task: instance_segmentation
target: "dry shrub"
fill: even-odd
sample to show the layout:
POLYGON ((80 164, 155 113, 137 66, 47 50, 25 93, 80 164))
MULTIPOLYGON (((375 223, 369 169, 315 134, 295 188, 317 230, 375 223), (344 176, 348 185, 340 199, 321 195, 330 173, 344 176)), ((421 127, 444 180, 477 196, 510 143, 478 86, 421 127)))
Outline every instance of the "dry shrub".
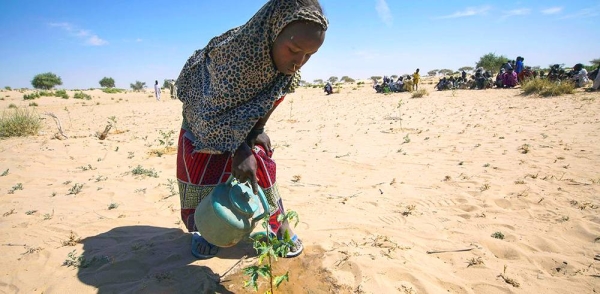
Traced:
POLYGON ((425 89, 420 89, 422 90, 414 91, 412 94, 412 98, 422 98, 424 96, 428 96, 429 94, 427 90, 425 89))
POLYGON ((3 112, 0 118, 0 137, 14 137, 32 135, 36 135, 41 128, 41 122, 39 116, 33 110, 17 108, 13 110, 3 112))
POLYGON ((575 87, 573 83, 569 81, 552 81, 545 79, 539 79, 535 78, 524 81, 521 87, 522 90, 525 95, 537 94, 543 97, 555 96, 559 96, 565 94, 574 94, 575 87))

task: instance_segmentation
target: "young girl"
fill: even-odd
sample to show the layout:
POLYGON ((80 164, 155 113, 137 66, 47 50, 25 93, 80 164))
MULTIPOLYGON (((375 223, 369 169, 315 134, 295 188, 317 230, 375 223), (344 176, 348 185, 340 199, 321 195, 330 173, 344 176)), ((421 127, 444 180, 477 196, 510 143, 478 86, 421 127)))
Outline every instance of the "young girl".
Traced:
POLYGON ((287 257, 299 256, 303 249, 302 242, 292 231, 287 222, 279 223, 277 218, 284 210, 276 183, 276 166, 271 157, 273 152, 269 138, 263 130, 271 114, 287 93, 293 92, 300 78, 299 70, 320 47, 324 40, 328 24, 318 0, 270 0, 245 24, 210 40, 205 48, 195 51, 185 64, 177 81, 179 99, 183 102, 183 122, 178 144, 177 171, 181 203, 181 216, 187 228, 192 234, 192 254, 198 258, 209 258, 216 255, 219 248, 209 243, 196 232, 194 216, 195 209, 202 199, 209 194, 216 185, 226 181, 231 174, 241 182, 249 182, 256 194, 260 185, 270 204, 270 228, 280 238, 288 230, 294 244, 287 257))

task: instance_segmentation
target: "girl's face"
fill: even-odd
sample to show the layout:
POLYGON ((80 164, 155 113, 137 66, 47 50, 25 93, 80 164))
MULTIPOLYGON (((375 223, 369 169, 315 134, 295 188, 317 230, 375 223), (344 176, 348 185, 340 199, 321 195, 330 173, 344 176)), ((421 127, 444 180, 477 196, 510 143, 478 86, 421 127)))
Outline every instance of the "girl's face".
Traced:
POLYGON ((302 21, 297 21, 291 23, 284 28, 277 37, 272 48, 271 55, 274 63, 278 71, 287 75, 291 75, 301 68, 320 47, 324 43, 325 32, 318 24, 302 21))

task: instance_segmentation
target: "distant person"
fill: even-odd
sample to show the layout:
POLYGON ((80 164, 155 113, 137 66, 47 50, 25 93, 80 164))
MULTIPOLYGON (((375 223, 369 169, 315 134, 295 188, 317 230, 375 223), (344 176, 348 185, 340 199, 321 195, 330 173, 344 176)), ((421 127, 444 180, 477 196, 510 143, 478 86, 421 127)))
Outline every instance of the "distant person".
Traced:
POLYGON ((155 96, 157 101, 160 101, 161 90, 157 80, 155 80, 154 90, 155 92, 155 96))
POLYGON ((462 80, 463 82, 467 82, 467 74, 465 70, 462 70, 461 75, 462 80))
POLYGON ((517 86, 517 75, 513 68, 510 68, 503 74, 502 79, 503 87, 506 88, 512 88, 516 86, 517 86))
POLYGON ((598 90, 600 89, 600 65, 598 65, 598 68, 591 72, 589 78, 594 81, 593 82, 592 89, 597 91, 598 90))
POLYGON ((504 76, 506 73, 505 69, 503 67, 499 72, 496 77, 495 84, 497 88, 503 88, 503 82, 504 76))
POLYGON ((572 77, 572 79, 575 83, 576 87, 583 87, 589 82, 587 70, 583 67, 583 64, 579 63, 575 65, 573 69, 574 73, 572 77))
POLYGON ((324 85, 324 90, 327 94, 328 95, 333 94, 333 91, 332 86, 330 82, 327 82, 325 86, 324 85))
POLYGON ((517 74, 518 76, 524 69, 524 62, 523 64, 524 58, 520 56, 518 56, 516 60, 515 71, 517 74))
POLYGON ((413 90, 417 91, 418 90, 418 86, 420 79, 419 69, 418 67, 413 75, 413 90))

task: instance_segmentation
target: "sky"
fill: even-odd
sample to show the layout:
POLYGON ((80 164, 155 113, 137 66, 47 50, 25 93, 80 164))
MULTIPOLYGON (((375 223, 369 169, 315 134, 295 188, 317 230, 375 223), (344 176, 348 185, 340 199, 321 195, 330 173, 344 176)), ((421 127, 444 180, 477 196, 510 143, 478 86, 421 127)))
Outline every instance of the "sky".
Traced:
MULTIPOLYGON (((398 0, 319 0, 330 23, 323 46, 302 69, 302 79, 310 82, 331 77, 349 76, 355 79, 364 79, 374 76, 410 74, 418 67, 423 74, 434 69, 457 69, 464 66, 474 66, 481 56, 492 53, 513 59, 523 55, 525 65, 546 67, 558 62, 570 66, 578 63, 588 64, 591 59, 600 58, 600 0, 489 1, 443 0, 402 1, 398 0)), ((139 80, 151 88, 155 80, 175 79, 192 52, 204 47, 210 39, 246 22, 265 4, 266 0, 212 0, 179 1, 128 0, 78 1, 1 0, 0 8, 0 87, 31 88, 31 80, 38 73, 53 72, 62 78, 64 89, 97 88, 102 77, 113 77, 118 88, 129 88, 129 84, 139 80)))

